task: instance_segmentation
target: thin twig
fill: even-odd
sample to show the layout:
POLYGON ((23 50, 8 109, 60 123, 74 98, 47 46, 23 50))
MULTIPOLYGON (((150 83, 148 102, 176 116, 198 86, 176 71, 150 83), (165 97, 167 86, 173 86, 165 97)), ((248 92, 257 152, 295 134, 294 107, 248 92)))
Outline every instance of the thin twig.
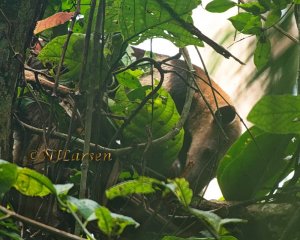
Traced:
POLYGON ((4 207, 0 205, 0 210, 11 217, 34 226, 38 227, 38 228, 46 230, 46 231, 54 234, 61 237, 76 240, 84 240, 87 238, 82 238, 80 237, 64 231, 42 223, 26 217, 21 215, 17 213, 7 209, 4 207))
POLYGON ((89 232, 85 225, 83 224, 81 220, 73 209, 75 208, 69 205, 71 205, 71 204, 67 202, 67 207, 70 212, 76 221, 76 222, 85 233, 88 237, 88 239, 95 240, 96 240, 93 235, 89 232))
POLYGON ((59 79, 60 75, 63 65, 66 53, 69 43, 72 33, 73 35, 73 30, 76 20, 77 17, 80 13, 80 4, 81 0, 77 0, 77 7, 73 17, 69 28, 66 40, 62 48, 62 52, 60 60, 55 77, 55 82, 53 90, 53 96, 57 96, 57 90, 59 83, 59 79))

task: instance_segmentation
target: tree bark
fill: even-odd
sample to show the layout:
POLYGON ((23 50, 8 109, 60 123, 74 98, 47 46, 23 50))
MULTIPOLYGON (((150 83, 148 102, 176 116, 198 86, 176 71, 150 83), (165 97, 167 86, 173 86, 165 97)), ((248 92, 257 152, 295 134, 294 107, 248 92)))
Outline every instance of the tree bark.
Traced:
POLYGON ((12 123, 13 104, 16 94, 16 88, 18 81, 22 79, 22 68, 25 57, 25 52, 30 43, 34 27, 36 22, 42 14, 47 2, 46 0, 0 0, 0 159, 11 161, 12 159, 12 123))

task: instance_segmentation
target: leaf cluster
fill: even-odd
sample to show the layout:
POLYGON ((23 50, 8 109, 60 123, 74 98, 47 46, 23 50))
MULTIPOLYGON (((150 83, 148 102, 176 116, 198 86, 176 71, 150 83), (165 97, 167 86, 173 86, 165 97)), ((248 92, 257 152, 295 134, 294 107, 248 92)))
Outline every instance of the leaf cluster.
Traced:
POLYGON ((221 13, 226 11, 234 7, 237 7, 243 10, 236 15, 229 18, 229 20, 237 31, 243 34, 256 36, 257 41, 256 44, 256 49, 254 55, 254 62, 258 70, 259 69, 263 69, 268 64, 271 54, 271 43, 269 39, 267 30, 275 25, 281 21, 282 17, 284 17, 284 13, 291 4, 297 4, 297 1, 293 0, 263 0, 253 1, 245 3, 242 0, 239 4, 233 1, 229 0, 213 0, 206 5, 206 10, 212 12, 217 13, 221 13))

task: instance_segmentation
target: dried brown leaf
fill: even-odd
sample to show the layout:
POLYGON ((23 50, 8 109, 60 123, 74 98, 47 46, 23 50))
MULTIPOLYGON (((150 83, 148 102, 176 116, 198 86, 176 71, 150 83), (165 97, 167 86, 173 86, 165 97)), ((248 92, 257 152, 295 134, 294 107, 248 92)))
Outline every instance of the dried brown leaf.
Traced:
POLYGON ((63 24, 68 21, 74 16, 74 12, 59 12, 45 19, 38 21, 34 31, 34 34, 37 34, 47 29, 63 24))

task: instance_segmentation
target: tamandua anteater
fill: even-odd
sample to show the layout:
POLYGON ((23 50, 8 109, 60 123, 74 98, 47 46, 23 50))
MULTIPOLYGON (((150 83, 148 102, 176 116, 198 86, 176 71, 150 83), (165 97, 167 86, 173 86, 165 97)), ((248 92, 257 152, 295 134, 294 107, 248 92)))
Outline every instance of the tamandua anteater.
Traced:
MULTIPOLYGON (((189 114, 184 127, 185 132, 184 143, 178 157, 182 167, 180 175, 188 180, 195 193, 199 193, 210 181, 215 175, 218 162, 241 133, 241 124, 239 119, 228 95, 211 79, 212 87, 210 86, 208 77, 202 69, 194 65, 196 83, 200 90, 195 92, 189 114)), ((186 81, 189 73, 187 65, 184 61, 177 59, 173 59, 166 62, 168 64, 162 64, 162 69, 170 71, 164 75, 164 81, 163 86, 171 95, 176 105, 178 112, 182 112, 185 100, 187 87, 186 81)), ((141 80, 142 84, 146 85, 150 84, 151 76, 146 74, 141 80)), ((134 49, 136 58, 141 58, 144 54, 144 50, 134 49)), ((161 61, 170 57, 155 53, 155 60, 161 61)), ((154 71, 154 78, 159 79, 158 71, 154 71)))

